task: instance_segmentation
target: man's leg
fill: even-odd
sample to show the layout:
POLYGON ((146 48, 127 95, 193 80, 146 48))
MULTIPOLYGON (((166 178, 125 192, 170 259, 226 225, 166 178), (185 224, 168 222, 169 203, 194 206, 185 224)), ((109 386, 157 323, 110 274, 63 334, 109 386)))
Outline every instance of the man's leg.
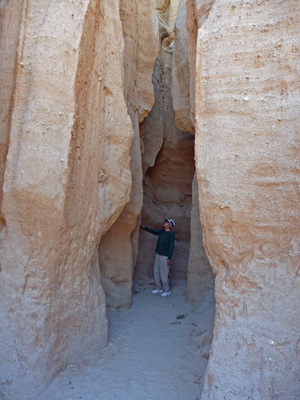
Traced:
POLYGON ((162 284, 160 276, 160 255, 156 254, 154 265, 154 279, 156 287, 157 288, 155 289, 162 290, 162 284))
POLYGON ((160 265, 160 277, 162 284, 163 289, 165 293, 169 292, 170 291, 169 280, 169 267, 167 263, 168 257, 166 256, 161 256, 160 265))

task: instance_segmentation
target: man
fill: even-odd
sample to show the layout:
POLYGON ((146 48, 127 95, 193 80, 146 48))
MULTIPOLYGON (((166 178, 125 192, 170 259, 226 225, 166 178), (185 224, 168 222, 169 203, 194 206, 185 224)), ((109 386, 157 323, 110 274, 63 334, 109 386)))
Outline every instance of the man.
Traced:
POLYGON ((171 264, 171 260, 174 248, 174 242, 175 238, 173 230, 175 224, 172 219, 165 219, 164 225, 164 229, 154 229, 147 227, 141 223, 141 228, 152 234, 159 236, 155 250, 156 254, 154 266, 154 277, 156 289, 151 292, 154 294, 161 294, 162 298, 172 294, 170 289, 169 282, 169 268, 171 264))

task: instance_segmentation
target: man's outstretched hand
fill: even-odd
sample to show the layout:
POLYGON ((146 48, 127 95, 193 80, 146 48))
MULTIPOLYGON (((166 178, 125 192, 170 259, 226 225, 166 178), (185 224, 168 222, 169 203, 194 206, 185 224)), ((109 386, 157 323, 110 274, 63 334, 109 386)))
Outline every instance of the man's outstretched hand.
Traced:
POLYGON ((145 224, 144 226, 141 222, 140 224, 140 228, 143 229, 145 229, 145 224))

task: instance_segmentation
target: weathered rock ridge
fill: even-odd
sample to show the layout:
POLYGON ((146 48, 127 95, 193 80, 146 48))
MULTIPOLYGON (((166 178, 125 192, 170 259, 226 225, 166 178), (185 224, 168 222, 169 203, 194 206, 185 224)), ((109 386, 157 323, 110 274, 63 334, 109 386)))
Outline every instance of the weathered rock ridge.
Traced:
POLYGON ((130 167, 132 175, 132 181, 130 199, 119 218, 103 238, 99 246, 99 261, 101 276, 101 283, 105 292, 107 306, 116 309, 124 309, 130 307, 132 294, 132 277, 137 258, 139 231, 139 221, 143 200, 142 172, 140 126, 154 104, 154 94, 152 82, 152 76, 153 66, 157 57, 159 44, 158 31, 158 23, 154 1, 144 2, 138 2, 131 0, 122 0, 120 12, 125 45, 124 58, 124 93, 129 115, 131 119, 134 132, 134 140, 130 151, 131 161, 130 167))
POLYGON ((187 11, 186 0, 184 0, 182 3, 177 16, 174 32, 173 59, 172 70, 172 82, 171 86, 172 94, 172 101, 176 124, 179 129, 184 132, 195 133, 194 118, 194 112, 191 111, 191 104, 192 100, 190 94, 194 95, 194 90, 191 94, 192 79, 190 77, 190 66, 188 52, 188 34, 186 17, 187 11))
MULTIPOLYGON (((193 86, 190 73, 192 70, 195 75, 195 65, 190 65, 194 60, 189 58, 188 48, 187 44, 188 40, 187 19, 187 5, 185 0, 184 0, 179 10, 175 25, 173 51, 172 75, 171 90, 176 126, 193 134, 195 133, 194 122, 194 103, 191 98, 190 93, 190 86, 193 86)), ((190 241, 188 269, 188 283, 186 300, 198 306, 204 302, 213 303, 214 287, 214 278, 212 270, 203 245, 203 235, 200 221, 198 187, 195 174, 193 181, 190 227, 190 241)))
POLYGON ((300 59, 299 48, 300 26, 300 3, 294 0, 270 2, 257 0, 242 2, 218 0, 211 2, 189 2, 188 26, 197 23, 190 47, 196 46, 195 80, 196 162, 199 190, 201 220, 204 231, 204 244, 216 277, 216 317, 213 343, 201 400, 237 399, 268 400, 274 399, 295 400, 300 396, 298 351, 299 343, 299 267, 300 263, 299 172, 299 81, 300 59))
MULTIPOLYGON (((2 195, 0 292, 1 296, 0 344, 1 350, 1 397, 19 399, 31 398, 46 386, 68 363, 96 354, 106 344, 107 330, 105 298, 100 282, 100 278, 97 247, 101 238, 115 222, 130 199, 133 168, 139 169, 130 158, 139 146, 134 135, 138 124, 150 110, 153 100, 151 63, 155 60, 155 45, 151 54, 136 41, 136 26, 132 28, 132 39, 127 34, 124 53, 124 18, 119 18, 126 10, 131 15, 130 5, 125 2, 97 1, 66 2, 60 0, 39 2, 29 1, 5 1, 1 3, 1 64, 3 68, 1 91, 1 188, 2 195), (125 87, 124 81, 130 76, 129 66, 124 73, 124 60, 130 57, 130 39, 139 58, 134 77, 125 87), (137 97, 139 110, 135 109, 137 97)), ((148 22, 149 15, 155 11, 153 2, 140 2, 139 37, 147 37, 157 30, 157 22, 153 19, 148 22)), ((133 184, 141 189, 133 173, 133 184)), ((138 215, 140 206, 133 212, 138 215)))

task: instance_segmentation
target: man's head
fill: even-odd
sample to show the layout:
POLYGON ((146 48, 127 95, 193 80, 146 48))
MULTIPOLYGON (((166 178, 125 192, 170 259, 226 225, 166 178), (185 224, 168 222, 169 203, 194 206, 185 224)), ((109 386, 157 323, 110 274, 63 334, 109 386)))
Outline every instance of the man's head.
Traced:
POLYGON ((165 230, 173 230, 174 225, 175 227, 175 222, 171 219, 169 219, 165 218, 164 227, 165 230))

